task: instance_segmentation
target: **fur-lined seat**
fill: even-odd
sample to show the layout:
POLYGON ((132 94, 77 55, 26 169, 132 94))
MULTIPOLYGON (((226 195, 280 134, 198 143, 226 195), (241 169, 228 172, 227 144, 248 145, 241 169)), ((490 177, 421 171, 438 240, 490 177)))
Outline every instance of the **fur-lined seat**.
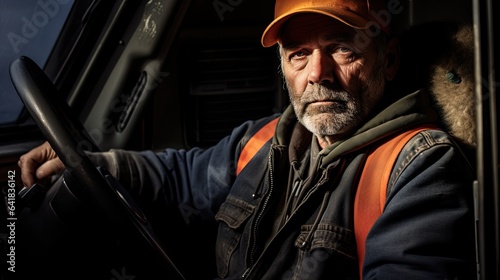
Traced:
POLYGON ((426 87, 431 92, 438 110, 441 114, 443 125, 466 149, 473 150, 476 145, 476 126, 474 86, 475 82, 474 75, 474 35, 472 26, 468 24, 463 24, 443 22, 436 22, 415 26, 404 32, 401 36, 401 72, 397 79, 398 87, 404 87, 406 91, 426 87))

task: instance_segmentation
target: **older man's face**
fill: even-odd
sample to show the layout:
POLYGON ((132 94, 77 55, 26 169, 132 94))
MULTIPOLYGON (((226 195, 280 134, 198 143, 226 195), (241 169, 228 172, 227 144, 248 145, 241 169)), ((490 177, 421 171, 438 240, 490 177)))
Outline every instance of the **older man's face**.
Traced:
POLYGON ((282 62, 282 68, 289 92, 291 101, 299 121, 312 132, 318 136, 332 136, 338 139, 350 133, 364 122, 382 96, 385 84, 384 63, 383 55, 379 55, 376 45, 372 42, 360 40, 359 35, 355 30, 336 20, 325 16, 312 14, 304 14, 296 16, 289 20, 283 28, 280 39, 282 62))

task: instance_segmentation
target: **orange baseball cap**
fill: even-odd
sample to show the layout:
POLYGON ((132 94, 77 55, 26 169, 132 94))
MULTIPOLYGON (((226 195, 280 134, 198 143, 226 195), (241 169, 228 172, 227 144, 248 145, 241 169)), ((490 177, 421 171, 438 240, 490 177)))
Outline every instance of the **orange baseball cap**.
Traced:
POLYGON ((276 0, 275 11, 275 20, 269 24, 262 36, 261 42, 264 47, 269 47, 275 44, 279 41, 280 31, 285 22, 294 15, 301 13, 316 13, 325 15, 336 19, 356 29, 368 29, 372 24, 376 24, 380 29, 390 34, 389 25, 380 22, 380 17, 377 13, 385 8, 385 0, 276 0))

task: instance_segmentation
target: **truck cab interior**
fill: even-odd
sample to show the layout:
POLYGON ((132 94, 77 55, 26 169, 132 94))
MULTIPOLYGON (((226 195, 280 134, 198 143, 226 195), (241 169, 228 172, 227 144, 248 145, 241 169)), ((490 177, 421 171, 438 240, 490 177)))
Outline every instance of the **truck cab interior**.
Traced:
MULTIPOLYGON (((166 148, 186 149, 212 146, 243 122, 282 112, 290 102, 281 76, 277 48, 262 48, 259 37, 274 17, 274 1, 262 0, 66 0, 14 1, 0 0, 0 40, 4 41, 0 49, 0 185, 4 197, 0 217, 6 226, 0 230, 0 259, 5 266, 0 278, 25 277, 20 279, 130 279, 155 279, 160 275, 165 279, 211 279, 215 277, 212 239, 216 233, 206 229, 206 241, 189 235, 202 229, 195 228, 189 232, 178 232, 175 225, 186 221, 144 221, 150 211, 168 211, 156 205, 143 206, 133 201, 119 184, 103 170, 88 166, 71 174, 67 172, 26 194, 20 191, 23 187, 17 162, 20 156, 47 140, 63 149, 69 145, 73 152, 118 149, 159 151, 166 148), (46 201, 58 196, 66 197, 56 201, 66 201, 55 206, 46 201), (37 92, 33 97, 23 95, 22 91, 37 92), (8 270, 13 259, 16 273, 8 270), (75 192, 91 200, 73 197, 75 192), (86 188, 77 185, 107 186, 86 188), (119 221, 115 224, 109 222, 110 217, 119 221)), ((500 211, 498 117, 499 101, 495 98, 499 82, 496 51, 499 36, 494 29, 498 24, 499 4, 492 0, 418 0, 391 0, 396 12, 385 16, 402 40, 403 74, 396 86, 408 89, 428 85, 426 57, 448 53, 448 45, 442 44, 445 30, 437 27, 458 23, 471 26, 473 31, 471 66, 475 143, 469 154, 478 174, 475 183, 477 224, 478 280, 500 279, 500 211)))

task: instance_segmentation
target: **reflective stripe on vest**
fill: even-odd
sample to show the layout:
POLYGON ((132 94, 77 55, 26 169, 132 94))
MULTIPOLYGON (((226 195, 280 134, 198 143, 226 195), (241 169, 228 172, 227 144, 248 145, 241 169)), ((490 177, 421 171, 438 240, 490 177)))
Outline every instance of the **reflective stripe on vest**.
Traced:
POLYGON ((274 134, 279 118, 277 118, 266 124, 264 127, 263 127, 256 133, 255 133, 245 145, 239 157, 236 171, 236 175, 238 175, 259 150, 263 147, 265 143, 271 139, 274 134))

